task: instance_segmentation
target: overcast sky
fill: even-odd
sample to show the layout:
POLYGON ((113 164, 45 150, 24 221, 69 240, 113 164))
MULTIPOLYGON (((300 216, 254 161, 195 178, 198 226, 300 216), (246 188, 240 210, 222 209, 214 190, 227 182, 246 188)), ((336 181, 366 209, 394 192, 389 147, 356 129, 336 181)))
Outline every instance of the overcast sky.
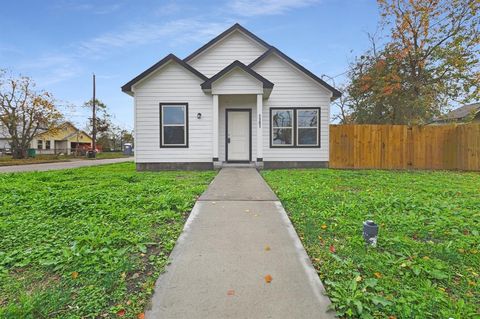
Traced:
MULTIPOLYGON (((70 0, 28 1, 17 0, 2 2, 2 10, 0 48, 0 69, 7 69, 15 73, 33 77, 38 87, 50 91, 63 104, 80 105, 91 97, 91 76, 94 71, 97 76, 97 97, 107 104, 117 123, 128 128, 133 128, 132 98, 120 91, 121 86, 169 53, 173 53, 182 58, 235 23, 239 23, 319 76, 326 75, 335 78, 335 85, 341 84, 349 62, 368 47, 367 33, 376 31, 378 12, 375 0, 252 0, 205 1, 201 0, 179 1, 127 0, 70 0)), ((86 118, 85 110, 69 111, 67 115, 74 122, 83 126, 86 118)))

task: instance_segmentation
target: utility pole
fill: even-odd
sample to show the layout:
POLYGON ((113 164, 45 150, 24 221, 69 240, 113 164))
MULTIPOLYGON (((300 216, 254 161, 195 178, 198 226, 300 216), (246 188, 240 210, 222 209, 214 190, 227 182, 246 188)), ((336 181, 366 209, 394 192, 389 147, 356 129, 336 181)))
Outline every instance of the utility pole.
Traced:
POLYGON ((95 74, 93 74, 93 91, 92 110, 92 139, 93 139, 92 143, 93 153, 94 155, 92 156, 96 157, 96 91, 95 74))

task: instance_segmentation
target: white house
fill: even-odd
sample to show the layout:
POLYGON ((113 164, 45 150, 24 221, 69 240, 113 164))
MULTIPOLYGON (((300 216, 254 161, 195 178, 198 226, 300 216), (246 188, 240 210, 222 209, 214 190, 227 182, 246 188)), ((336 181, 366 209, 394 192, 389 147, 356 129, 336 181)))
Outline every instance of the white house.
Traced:
POLYGON ((251 163, 259 167, 271 168, 290 167, 327 167, 329 159, 329 130, 330 102, 340 96, 340 92, 293 60, 240 25, 236 24, 182 60, 171 53, 167 56, 123 86, 122 91, 134 97, 134 117, 136 137, 135 159, 138 170, 184 169, 209 169, 228 163, 251 163))

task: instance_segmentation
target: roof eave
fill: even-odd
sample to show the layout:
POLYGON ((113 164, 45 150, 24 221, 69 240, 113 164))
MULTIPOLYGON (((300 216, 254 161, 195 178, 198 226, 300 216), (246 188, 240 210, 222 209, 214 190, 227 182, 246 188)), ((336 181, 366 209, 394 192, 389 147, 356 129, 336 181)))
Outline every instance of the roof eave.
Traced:
POLYGON ((271 46, 268 50, 248 65, 249 68, 253 68, 257 64, 273 53, 275 53, 288 62, 315 81, 320 84, 332 93, 331 101, 341 97, 342 93, 332 86, 301 65, 297 62, 275 47, 271 46))
POLYGON ((186 69, 204 81, 208 79, 207 77, 197 70, 182 60, 177 57, 173 54, 169 54, 146 70, 121 87, 121 89, 123 92, 133 96, 134 94, 132 87, 139 82, 150 75, 158 69, 167 63, 173 61, 179 64, 186 69))
POLYGON ((272 46, 242 26, 238 23, 236 23, 229 28, 213 39, 208 42, 185 58, 184 57, 183 61, 188 62, 190 61, 220 41, 225 37, 230 34, 236 30, 238 30, 245 34, 249 37, 263 46, 268 49, 272 46))
POLYGON ((238 68, 247 73, 254 78, 262 83, 263 89, 273 89, 274 84, 241 62, 237 60, 226 67, 201 84, 201 88, 205 91, 207 90, 211 90, 213 83, 220 79, 234 69, 238 68))

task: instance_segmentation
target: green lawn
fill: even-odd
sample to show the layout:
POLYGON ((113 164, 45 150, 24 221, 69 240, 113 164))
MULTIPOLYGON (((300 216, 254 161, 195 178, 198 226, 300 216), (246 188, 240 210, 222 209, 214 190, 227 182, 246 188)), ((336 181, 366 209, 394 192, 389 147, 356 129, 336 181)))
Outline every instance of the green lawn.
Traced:
POLYGON ((480 318, 480 173, 434 172, 358 171, 334 170, 288 170, 264 171, 263 175, 284 204, 294 225, 340 316, 348 318, 480 318), (372 219, 380 224, 378 247, 366 249, 362 237, 362 221, 372 219))
POLYGON ((132 162, 119 164, 60 171, 30 173, 0 174, 0 318, 117 318, 136 318, 142 312, 152 292, 155 280, 164 268, 169 254, 198 195, 202 193, 214 176, 215 172, 182 172, 136 173, 132 162))

